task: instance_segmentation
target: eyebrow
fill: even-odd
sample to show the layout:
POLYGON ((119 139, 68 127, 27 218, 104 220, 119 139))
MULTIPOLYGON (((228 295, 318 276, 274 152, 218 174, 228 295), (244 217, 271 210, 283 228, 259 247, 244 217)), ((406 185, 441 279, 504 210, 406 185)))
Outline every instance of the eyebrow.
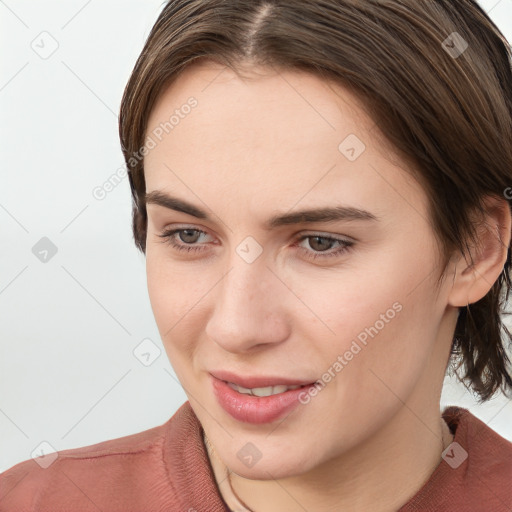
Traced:
MULTIPOLYGON (((272 217, 266 222, 264 227, 268 230, 287 225, 303 224, 323 222, 350 221, 378 221, 380 218, 368 211, 348 206, 335 206, 333 207, 327 207, 311 209, 276 215, 272 217)), ((145 204, 153 204, 157 205, 193 216, 199 219, 210 221, 212 220, 206 212, 195 206, 185 201, 167 194, 160 191, 153 191, 144 194, 145 204)))

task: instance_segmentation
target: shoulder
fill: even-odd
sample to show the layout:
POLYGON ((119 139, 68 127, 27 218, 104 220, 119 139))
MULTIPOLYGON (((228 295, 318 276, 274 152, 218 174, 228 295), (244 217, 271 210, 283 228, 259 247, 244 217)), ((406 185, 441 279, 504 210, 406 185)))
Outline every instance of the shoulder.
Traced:
POLYGON ((443 453, 439 465, 426 483, 420 490, 399 512, 407 512, 417 510, 434 510, 438 511, 461 510, 471 511, 492 510, 496 512, 509 512, 512 508, 512 443, 501 436, 467 409, 455 406, 449 406, 444 409, 442 415, 454 435, 454 440, 443 453))
MULTIPOLYGON (((501 436, 483 421, 466 409, 454 406, 449 406, 443 412, 443 417, 451 430, 455 432, 454 442, 458 442, 467 453, 468 465, 468 471, 478 473, 483 477, 487 474, 500 481, 506 481, 501 477, 508 476, 507 482, 512 482, 512 443, 501 436)), ((512 486, 508 486, 511 491, 512 493, 512 486)))
POLYGON ((98 503, 109 504, 109 499, 115 500, 116 491, 123 494, 123 503, 130 503, 130 499, 137 501, 145 498, 144 494, 160 481, 163 485, 168 482, 168 474, 165 466, 163 452, 166 443, 183 414, 183 405, 166 423, 145 431, 79 448, 64 450, 21 462, 0 475, 0 511, 24 510, 64 510, 63 504, 80 504, 82 510, 97 510, 98 503))

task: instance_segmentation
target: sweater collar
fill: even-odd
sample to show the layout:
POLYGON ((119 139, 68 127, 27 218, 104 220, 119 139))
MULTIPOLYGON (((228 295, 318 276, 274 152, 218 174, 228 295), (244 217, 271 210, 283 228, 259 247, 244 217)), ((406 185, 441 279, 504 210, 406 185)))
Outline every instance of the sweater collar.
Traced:
MULTIPOLYGON (((177 410, 165 432, 164 449, 163 457, 170 485, 181 501, 181 510, 188 512, 208 510, 210 512, 232 512, 220 495, 204 441, 204 431, 188 400, 177 410)), ((443 418, 455 436, 455 441, 463 442, 467 433, 466 418, 472 417, 468 410, 455 406, 447 406, 442 413, 443 418)), ((425 492, 447 470, 441 463, 428 482, 420 492, 400 510, 405 512, 415 502, 423 497, 425 492)))
POLYGON ((163 456, 169 480, 169 484, 181 501, 180 511, 189 512, 199 512, 207 510, 211 512, 231 512, 221 497, 214 478, 213 471, 206 450, 203 439, 203 429, 188 400, 176 412, 165 433, 164 448, 163 456))

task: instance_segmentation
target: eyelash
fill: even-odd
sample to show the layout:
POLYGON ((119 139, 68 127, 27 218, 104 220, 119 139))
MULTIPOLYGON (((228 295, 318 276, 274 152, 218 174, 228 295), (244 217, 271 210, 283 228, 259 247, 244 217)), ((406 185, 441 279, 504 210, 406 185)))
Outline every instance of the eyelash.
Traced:
MULTIPOLYGON (((300 251, 306 253, 306 257, 312 260, 315 260, 319 258, 326 258, 340 256, 350 250, 354 243, 355 242, 338 238, 337 238, 314 234, 301 236, 295 243, 299 243, 307 239, 316 237, 322 239, 343 244, 343 246, 336 250, 331 252, 321 252, 313 253, 312 252, 299 246, 300 251)), ((162 242, 168 244, 175 249, 179 251, 190 252, 194 252, 204 250, 196 245, 188 244, 183 245, 175 242, 174 235, 186 231, 193 231, 198 233, 208 235, 204 231, 193 228, 181 228, 179 229, 168 230, 156 236, 163 238, 162 242)))

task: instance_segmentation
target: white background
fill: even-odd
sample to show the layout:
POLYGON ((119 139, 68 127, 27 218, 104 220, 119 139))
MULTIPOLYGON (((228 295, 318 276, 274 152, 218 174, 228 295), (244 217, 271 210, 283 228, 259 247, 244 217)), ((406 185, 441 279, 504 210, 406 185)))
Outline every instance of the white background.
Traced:
MULTIPOLYGON (((0 220, 0 472, 30 457, 44 440, 56 450, 79 447, 138 432, 165 423, 187 398, 164 353, 147 294, 144 257, 135 247, 132 237, 130 191, 127 177, 101 201, 91 193, 117 173, 122 177, 124 168, 118 138, 117 115, 124 86, 151 27, 165 2, 158 0, 82 0, 52 1, 0 0, 1 67, 0 72, 1 153, 0 220), (132 352, 147 337, 161 349, 161 355, 149 366, 144 366, 132 352), (43 264, 31 250, 45 236, 57 247, 57 253, 43 264), (58 44, 56 51, 45 59, 45 54, 58 44)), ((479 407, 463 387, 447 379, 441 403, 465 406, 501 435, 512 440, 512 403, 501 396, 479 407)), ((512 42, 512 0, 492 0, 480 2, 508 38, 512 42)))

